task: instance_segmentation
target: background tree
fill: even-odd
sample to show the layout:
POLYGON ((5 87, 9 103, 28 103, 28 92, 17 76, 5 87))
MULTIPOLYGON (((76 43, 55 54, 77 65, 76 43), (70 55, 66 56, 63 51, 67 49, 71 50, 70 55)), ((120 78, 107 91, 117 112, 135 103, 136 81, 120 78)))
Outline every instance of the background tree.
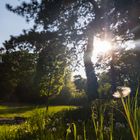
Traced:
MULTIPOLYGON (((137 48, 129 49, 125 49, 125 48, 115 51, 116 53, 116 58, 114 62, 114 69, 116 76, 115 74, 116 82, 116 86, 127 86, 131 87, 132 93, 136 93, 135 92, 138 87, 139 82, 140 78, 139 67, 140 67, 139 60, 140 50, 136 47, 137 48)), ((101 63, 101 67, 99 64, 98 67, 98 71, 102 71, 99 75, 99 81, 104 84, 106 83, 110 83, 111 86, 111 74, 110 61, 106 61, 108 60, 108 56, 106 59, 104 56, 104 59, 100 58, 99 59, 100 62, 96 62, 98 63, 96 64, 101 63)))
POLYGON ((75 75, 74 78, 74 83, 76 87, 76 88, 78 91, 79 92, 86 92, 86 79, 82 78, 82 76, 80 75, 75 75))
MULTIPOLYGON (((30 32, 26 33, 26 32, 23 34, 17 37, 13 37, 8 41, 4 42, 5 50, 6 50, 8 54, 15 53, 19 50, 19 52, 23 51, 28 51, 29 55, 32 51, 34 56, 35 56, 34 62, 35 64, 34 69, 35 73, 32 77, 32 82, 33 80, 32 86, 33 88, 31 92, 34 93, 33 97, 38 97, 38 99, 40 95, 45 95, 46 97, 51 96, 60 92, 63 86, 65 71, 66 66, 67 68, 67 61, 65 56, 66 54, 66 48, 64 44, 59 40, 55 33, 51 34, 50 32, 36 32, 32 30, 30 32)), ((21 92, 27 89, 24 88, 25 84, 23 82, 18 88, 17 92, 21 92)), ((27 74, 26 76, 28 77, 28 73, 25 74, 27 74)), ((19 74, 17 77, 20 78, 19 74)), ((29 66, 32 67, 32 65, 29 66)), ((25 94, 26 96, 26 91, 25 94)))
POLYGON ((36 73, 35 82, 35 86, 39 88, 39 93, 40 91, 41 95, 44 95, 48 97, 53 95, 56 94, 60 93, 64 84, 64 82, 65 70, 67 66, 65 56, 65 46, 61 44, 57 41, 53 40, 53 42, 48 43, 44 49, 39 53, 38 64, 37 62, 36 73))
POLYGON ((65 43, 74 44, 72 48, 77 55, 77 50, 85 50, 84 53, 84 60, 85 68, 87 79, 87 92, 90 100, 94 99, 98 97, 98 85, 97 78, 95 72, 94 67, 91 60, 93 49, 94 51, 93 40, 93 36, 97 36, 101 38, 110 38, 114 42, 118 41, 118 37, 124 40, 129 40, 133 38, 138 38, 139 34, 139 31, 133 32, 135 27, 139 26, 139 4, 140 6, 139 0, 134 1, 132 0, 96 0, 98 1, 92 0, 77 0, 73 1, 55 0, 51 1, 47 0, 42 0, 39 3, 37 0, 33 0, 29 3, 24 3, 19 6, 15 8, 7 4, 8 9, 13 12, 26 17, 28 22, 32 18, 35 22, 36 26, 40 25, 43 27, 43 31, 50 31, 52 32, 57 31, 59 35, 63 35, 65 43), (87 45, 82 45, 85 43, 87 45), (75 46, 76 43, 76 48, 75 46), (80 45, 80 49, 79 48, 80 45))
POLYGON ((27 99, 31 98, 30 92, 32 87, 33 79, 33 77, 35 73, 35 54, 30 53, 26 51, 15 51, 17 52, 6 53, 2 54, 2 62, 0 65, 0 69, 1 71, 0 76, 1 80, 0 82, 1 98, 4 98, 10 100, 15 100, 15 96, 18 100, 23 100, 27 97, 28 97, 27 99), (24 87, 24 91, 23 89, 24 87))
POLYGON ((131 87, 132 92, 135 93, 135 92, 139 85, 140 75, 140 70, 139 72, 140 66, 140 59, 139 61, 140 55, 140 51, 135 48, 133 49, 127 50, 122 53, 120 57, 116 62, 115 66, 117 77, 117 84, 120 84, 118 83, 131 87))

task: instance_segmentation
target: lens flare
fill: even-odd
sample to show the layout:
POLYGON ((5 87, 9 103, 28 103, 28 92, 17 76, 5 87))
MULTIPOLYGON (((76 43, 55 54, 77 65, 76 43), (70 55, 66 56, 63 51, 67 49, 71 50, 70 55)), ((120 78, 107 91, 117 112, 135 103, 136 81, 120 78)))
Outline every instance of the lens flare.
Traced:
POLYGON ((94 37, 94 45, 93 43, 94 47, 92 60, 95 61, 97 57, 99 54, 103 54, 107 53, 111 50, 112 46, 110 42, 107 40, 101 40, 100 38, 94 37))

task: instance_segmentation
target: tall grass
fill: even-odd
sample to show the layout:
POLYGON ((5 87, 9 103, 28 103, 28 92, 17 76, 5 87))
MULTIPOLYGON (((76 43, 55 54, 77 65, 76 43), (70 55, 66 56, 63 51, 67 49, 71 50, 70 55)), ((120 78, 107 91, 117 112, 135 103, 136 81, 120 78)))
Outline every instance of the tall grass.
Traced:
POLYGON ((139 116, 140 118, 138 111, 139 110, 138 107, 138 101, 137 103, 138 97, 138 92, 139 90, 137 89, 135 96, 133 99, 130 99, 130 95, 126 100, 126 102, 123 97, 121 97, 121 101, 124 109, 124 113, 126 117, 126 119, 130 128, 132 135, 134 140, 138 140, 140 136, 139 128, 140 128, 139 118, 140 120, 139 116))
POLYGON ((109 104, 101 100, 97 100, 94 104, 92 108, 92 119, 94 127, 94 129, 96 137, 97 140, 103 140, 107 138, 108 140, 112 140, 113 138, 113 114, 112 109, 107 105, 109 104), (111 110, 108 112, 107 110, 108 106, 111 110), (109 118, 108 120, 108 124, 107 121, 107 117, 109 118), (106 113, 106 118, 105 116, 106 113))
POLYGON ((44 109, 37 109, 33 110, 26 122, 20 125, 6 125, 0 126, 0 140, 55 140, 60 138, 65 139, 65 135, 66 125, 65 126, 62 119, 64 110, 69 109, 75 109, 75 107, 68 107, 62 106, 64 107, 56 107, 52 108, 52 107, 46 112, 47 111, 43 108, 44 109), (62 111, 62 113, 55 113, 59 111, 62 111))
POLYGON ((44 110, 34 110, 30 116, 30 118, 24 123, 20 125, 14 126, 6 126, 0 127, 4 131, 0 131, 0 140, 56 140, 94 140, 92 139, 99 140, 117 140, 119 139, 124 140, 128 139, 129 140, 133 139, 134 140, 138 140, 140 137, 140 110, 138 106, 138 88, 134 98, 129 96, 125 98, 121 97, 120 99, 114 100, 101 100, 101 99, 94 101, 91 107, 91 111, 87 118, 80 120, 81 114, 86 116, 85 107, 79 111, 74 109, 75 113, 71 111, 63 111, 57 114, 53 114, 56 110, 56 108, 51 108, 55 110, 49 110, 53 113, 49 114, 44 110), (123 122, 119 119, 117 120, 118 117, 122 118, 126 120, 126 122, 123 122), (68 112, 69 116, 65 115, 68 112), (120 111, 123 115, 120 116, 120 111), (121 107, 120 105, 121 102, 121 107))
MULTIPOLYGON (((122 97, 124 96, 120 96, 121 104, 122 102, 123 111, 122 113, 121 108, 115 107, 110 104, 111 107, 109 113, 110 111, 110 119, 109 121, 110 125, 106 126, 106 124, 104 122, 106 118, 105 117, 106 111, 109 106, 107 106, 107 103, 100 103, 100 101, 98 101, 98 106, 97 103, 93 105, 92 114, 92 119, 94 127, 94 129, 96 137, 97 140, 104 140, 105 138, 105 133, 104 129, 108 127, 109 131, 108 138, 108 140, 112 140, 115 139, 115 138, 113 134, 115 127, 115 123, 119 123, 114 120, 114 116, 115 114, 113 112, 114 108, 123 114, 122 117, 124 116, 127 122, 126 126, 127 125, 128 125, 131 133, 133 140, 138 140, 140 137, 140 111, 138 105, 138 88, 137 90, 134 97, 130 97, 130 94, 128 97, 124 98, 122 97)), ((128 137, 130 134, 130 133, 127 133, 128 137)), ((123 132, 122 135, 124 135, 123 132)), ((120 134, 115 134, 118 135, 120 134)), ((121 123, 120 124, 121 126, 121 123)))
POLYGON ((73 133, 73 140, 77 140, 77 129, 76 129, 76 124, 75 123, 71 123, 69 126, 67 130, 67 133, 66 133, 66 140, 68 140, 69 139, 69 136, 71 134, 71 132, 73 133), (73 132, 72 132, 73 131, 73 132))

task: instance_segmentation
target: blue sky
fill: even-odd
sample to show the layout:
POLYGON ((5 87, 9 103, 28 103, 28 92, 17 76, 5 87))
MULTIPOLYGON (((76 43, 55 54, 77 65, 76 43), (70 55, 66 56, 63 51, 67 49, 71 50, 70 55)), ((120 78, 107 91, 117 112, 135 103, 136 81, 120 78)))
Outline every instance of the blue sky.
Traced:
POLYGON ((5 8, 5 4, 8 3, 14 6, 18 5, 24 0, 0 0, 0 46, 1 48, 2 44, 4 41, 9 39, 10 37, 10 35, 17 35, 21 34, 23 29, 28 29, 32 26, 31 22, 29 25, 25 20, 25 18, 19 16, 9 11, 5 8))

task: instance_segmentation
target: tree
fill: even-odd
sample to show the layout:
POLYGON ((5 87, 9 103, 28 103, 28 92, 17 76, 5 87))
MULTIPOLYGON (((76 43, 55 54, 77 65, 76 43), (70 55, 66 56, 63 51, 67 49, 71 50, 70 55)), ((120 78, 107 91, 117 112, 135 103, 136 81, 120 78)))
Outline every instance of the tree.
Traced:
POLYGON ((74 78, 74 83, 76 87, 76 89, 80 92, 85 92, 86 90, 86 79, 82 78, 81 75, 75 75, 74 78))
POLYGON ((140 70, 140 51, 135 48, 133 49, 127 50, 123 52, 123 53, 120 57, 116 62, 115 67, 117 75, 117 81, 115 82, 119 83, 123 83, 121 84, 131 87, 132 93, 135 93, 137 88, 138 88, 139 84, 140 76, 139 68, 140 70))
POLYGON ((4 45, 8 53, 15 52, 16 49, 21 50, 26 50, 33 51, 33 53, 36 57, 35 58, 35 64, 36 62, 35 69, 35 73, 33 77, 31 78, 33 79, 34 93, 35 96, 39 96, 39 95, 48 97, 60 93, 61 90, 63 86, 64 81, 65 69, 67 66, 67 61, 65 56, 66 54, 66 49, 65 45, 57 38, 61 39, 55 33, 45 32, 36 32, 33 30, 29 31, 31 32, 25 33, 17 37, 11 37, 11 39, 10 40, 5 42, 4 45))
POLYGON ((98 77, 99 81, 98 80, 99 84, 99 89, 98 90, 100 94, 100 97, 104 96, 108 96, 108 97, 112 95, 110 93, 111 91, 110 92, 111 88, 110 90, 111 86, 110 82, 111 84, 111 79, 108 74, 108 73, 104 71, 102 72, 99 74, 98 73, 98 77))
POLYGON ((132 31, 135 27, 139 26, 139 7, 140 5, 139 0, 133 1, 135 0, 95 0, 77 0, 73 1, 73 0, 68 1, 62 0, 42 0, 39 2, 36 0, 32 0, 29 4, 24 2, 19 6, 15 8, 7 4, 8 9, 13 12, 26 17, 28 22, 32 18, 35 22, 36 26, 41 25, 44 31, 49 31, 53 32, 57 30, 58 34, 63 36, 65 39, 64 43, 69 43, 74 44, 73 47, 75 54, 79 49, 78 45, 83 47, 79 50, 84 50, 84 62, 87 79, 87 92, 90 100, 94 99, 98 97, 98 85, 97 78, 95 72, 94 67, 91 60, 93 49, 94 51, 93 40, 94 42, 93 36, 97 36, 101 38, 111 38, 115 43, 118 39, 118 35, 122 40, 127 40, 132 39, 135 34, 135 38, 139 38, 139 31, 133 33, 132 31), (82 42, 86 42, 84 46, 82 42), (75 46, 76 43, 76 48, 75 46))
MULTIPOLYGON (((127 86, 131 87, 132 93, 136 93, 135 92, 139 85, 140 75, 139 68, 140 70, 140 53, 139 49, 135 48, 131 49, 128 50, 126 49, 121 49, 117 51, 116 52, 116 58, 114 64, 114 69, 116 76, 115 74, 116 82, 116 86, 127 86)), ((106 61, 106 58, 105 58, 101 60, 103 61, 98 60, 102 63, 102 67, 98 66, 98 70, 101 69, 99 70, 104 71, 100 74, 99 75, 99 81, 103 82, 103 84, 107 83, 108 81, 111 85, 111 74, 110 61, 106 61), (107 80, 106 79, 104 83, 103 77, 108 77, 107 80), (108 71, 105 71, 106 70, 108 71)))
POLYGON ((0 82, 0 87, 1 95, 0 97, 3 99, 7 99, 8 100, 13 98, 13 101, 16 97, 19 100, 26 100, 25 97, 28 97, 26 98, 32 97, 27 94, 29 94, 28 90, 32 88, 33 78, 33 77, 35 73, 35 55, 26 51, 17 51, 9 53, 8 52, 2 54, 2 62, 0 65, 0 71, 1 69, 0 77, 1 81, 0 82), (24 90, 22 89, 24 86, 24 90), (26 95, 23 94, 26 93, 26 95))
POLYGON ((56 94, 60 93, 64 84, 65 68, 66 70, 67 64, 66 66, 65 51, 65 46, 63 45, 58 41, 52 40, 54 41, 47 44, 46 45, 39 54, 39 56, 36 69, 35 86, 38 87, 39 93, 43 96, 47 96, 47 98, 56 94))

